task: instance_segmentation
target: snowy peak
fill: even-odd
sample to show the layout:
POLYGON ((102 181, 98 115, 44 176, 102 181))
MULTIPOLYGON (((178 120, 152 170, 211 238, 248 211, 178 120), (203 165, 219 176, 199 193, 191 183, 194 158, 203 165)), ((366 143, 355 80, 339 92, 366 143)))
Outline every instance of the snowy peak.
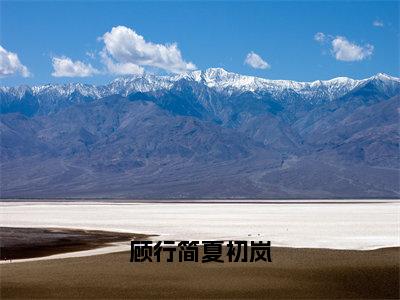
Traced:
POLYGON ((121 77, 114 80, 109 84, 104 87, 109 88, 110 94, 120 94, 124 96, 132 92, 147 92, 154 91, 162 89, 169 89, 172 85, 175 80, 173 80, 173 77, 167 76, 158 76, 146 73, 142 75, 121 77))
POLYGON ((250 76, 229 72, 221 68, 211 68, 204 71, 195 71, 174 77, 174 80, 183 79, 195 81, 203 84, 210 88, 215 89, 221 92, 231 93, 236 92, 270 93, 276 97, 282 94, 295 93, 305 97, 308 99, 315 98, 319 96, 330 99, 336 98, 353 89, 362 83, 364 80, 356 80, 345 77, 340 77, 325 81, 319 80, 311 82, 300 82, 289 80, 273 80, 250 76))
POLYGON ((383 73, 379 73, 369 78, 369 80, 379 80, 384 82, 388 82, 392 81, 396 82, 400 82, 400 78, 391 76, 387 74, 383 73))
POLYGON ((258 77, 250 76, 229 72, 221 68, 210 68, 203 71, 194 71, 181 75, 175 76, 174 80, 181 79, 191 80, 203 83, 211 88, 224 89, 233 89, 245 91, 250 91, 254 92, 259 91, 278 91, 291 90, 295 92, 302 93, 302 91, 308 91, 311 89, 316 89, 325 88, 332 91, 336 88, 342 89, 346 87, 346 90, 350 90, 369 79, 357 80, 346 77, 339 77, 328 80, 319 80, 311 82, 301 82, 289 80, 272 80, 258 77))
POLYGON ((237 78, 235 79, 240 79, 240 77, 244 77, 237 74, 228 72, 222 68, 209 68, 202 72, 202 76, 205 82, 214 82, 231 80, 237 78))
POLYGON ((199 70, 177 75, 165 76, 155 75, 146 73, 144 74, 121 77, 114 80, 107 85, 99 86, 89 85, 80 83, 60 85, 56 84, 52 84, 30 87, 26 86, 12 87, 0 87, 1 94, 9 94, 16 98, 21 99, 26 93, 30 93, 36 96, 49 98, 60 97, 67 99, 71 98, 76 94, 96 99, 115 94, 126 96, 134 92, 154 92, 173 89, 176 82, 183 80, 197 83, 226 94, 249 92, 264 94, 270 94, 275 97, 279 98, 284 95, 287 97, 293 94, 298 95, 306 100, 310 100, 318 98, 322 99, 335 99, 360 86, 371 81, 375 82, 383 88, 387 87, 392 90, 398 86, 400 79, 383 73, 379 73, 367 79, 357 80, 346 77, 339 77, 328 80, 318 80, 311 82, 300 82, 289 80, 273 80, 229 72, 222 68, 210 68, 203 71, 199 70))
POLYGON ((219 83, 220 85, 227 81, 234 79, 235 77, 237 81, 240 77, 244 77, 244 76, 233 73, 228 72, 221 68, 210 68, 203 71, 193 71, 179 75, 173 77, 174 82, 182 79, 204 83, 208 86, 215 86, 219 83))
POLYGON ((36 86, 32 87, 32 91, 34 95, 44 94, 52 94, 62 96, 70 96, 75 93, 78 93, 86 97, 101 97, 100 89, 94 85, 90 85, 79 83, 74 84, 70 83, 63 85, 55 85, 49 84, 40 86, 36 86))

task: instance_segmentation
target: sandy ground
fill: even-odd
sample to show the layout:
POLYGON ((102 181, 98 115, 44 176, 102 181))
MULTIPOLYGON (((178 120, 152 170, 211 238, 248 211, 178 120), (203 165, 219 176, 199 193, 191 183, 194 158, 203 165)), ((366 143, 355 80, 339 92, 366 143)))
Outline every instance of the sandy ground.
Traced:
POLYGON ((0 260, 11 260, 27 258, 34 258, 69 252, 93 249, 104 247, 113 243, 147 238, 146 235, 102 231, 96 230, 84 230, 61 228, 28 228, 6 227, 0 227, 0 260))
MULTIPOLYGON (((340 250, 274 247, 271 251, 273 262, 239 263, 220 263, 166 262, 163 258, 161 263, 129 263, 130 252, 122 252, 83 257, 23 262, 7 262, 0 264, 0 299, 14 298, 23 299, 33 298, 48 299, 62 298, 67 299, 79 299, 164 298, 172 299, 191 298, 287 298, 309 298, 400 299, 400 247, 395 247, 372 250, 340 250)), ((102 247, 113 242, 133 239, 150 240, 154 237, 128 233, 58 228, 1 228, 1 255, 20 257, 34 257, 102 247)), ((262 237, 251 237, 254 240, 262 240, 262 237)))
POLYGON ((4 264, 0 265, 1 283, 1 298, 78 298, 82 299, 95 298, 154 298, 231 298, 356 298, 395 299, 399 298, 400 248, 389 248, 365 251, 314 249, 271 248, 272 262, 240 263, 196 263, 192 262, 130 263, 130 252, 124 252, 86 257, 4 264))

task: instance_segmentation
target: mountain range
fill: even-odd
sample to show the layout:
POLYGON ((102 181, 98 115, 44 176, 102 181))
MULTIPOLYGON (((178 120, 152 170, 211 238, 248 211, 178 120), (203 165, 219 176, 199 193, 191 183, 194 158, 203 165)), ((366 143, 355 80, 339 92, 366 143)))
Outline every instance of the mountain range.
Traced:
POLYGON ((98 86, 82 84, 0 87, 1 189, 1 198, 163 198, 168 199, 187 198, 398 198, 400 194, 399 141, 400 79, 381 73, 363 80, 341 77, 325 81, 299 82, 284 80, 271 80, 231 73, 219 68, 213 68, 178 75, 160 76, 148 74, 118 78, 106 85, 98 86))

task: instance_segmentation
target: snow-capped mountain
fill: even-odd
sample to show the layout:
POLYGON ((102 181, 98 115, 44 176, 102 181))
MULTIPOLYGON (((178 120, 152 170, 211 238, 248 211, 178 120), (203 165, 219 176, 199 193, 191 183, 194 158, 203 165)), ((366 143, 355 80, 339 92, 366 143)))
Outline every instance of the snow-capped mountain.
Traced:
POLYGON ((380 73, 367 79, 357 80, 346 77, 340 77, 329 80, 319 80, 311 82, 300 82, 288 80, 272 80, 251 76, 242 75, 235 73, 229 72, 221 68, 210 68, 204 71, 194 71, 178 75, 170 76, 157 76, 148 74, 143 76, 133 77, 119 78, 110 83, 108 86, 113 93, 120 94, 128 94, 136 91, 145 92, 163 89, 171 89, 176 82, 182 80, 192 81, 203 84, 209 88, 215 89, 219 91, 238 92, 268 92, 278 94, 289 90, 306 96, 324 91, 331 98, 335 98, 371 80, 380 80, 386 83, 399 83, 400 79, 380 73))
POLYGON ((312 82, 299 82, 288 80, 270 80, 253 76, 249 76, 228 72, 221 68, 210 68, 203 72, 201 71, 196 71, 178 76, 174 77, 175 81, 182 78, 202 83, 210 88, 214 88, 220 91, 239 92, 271 93, 278 96, 286 91, 292 91, 310 98, 315 93, 320 93, 322 89, 333 98, 348 91, 365 82, 365 80, 356 80, 344 77, 336 78, 331 80, 323 81, 320 80, 312 82))
POLYGON ((361 81, 343 77, 324 81, 304 82, 273 80, 241 75, 216 68, 170 76, 158 76, 149 74, 119 78, 106 85, 96 86, 83 84, 1 87, 0 143, 2 184, 1 197, 129 197, 133 198, 264 197, 314 198, 327 197, 399 197, 399 120, 400 80, 381 73, 361 81))
POLYGON ((55 98, 60 97, 64 99, 77 94, 95 99, 117 94, 125 96, 135 92, 153 92, 161 90, 171 90, 177 82, 184 80, 190 82, 196 82, 216 91, 228 94, 250 92, 262 94, 268 93, 278 98, 293 93, 310 100, 316 98, 335 99, 364 84, 371 81, 380 81, 384 86, 388 85, 392 88, 400 83, 400 79, 395 77, 380 73, 367 79, 357 80, 345 77, 340 77, 329 80, 319 80, 311 82, 300 82, 288 80, 272 80, 251 76, 242 75, 230 72, 220 68, 210 68, 204 71, 194 71, 178 75, 164 76, 160 76, 149 74, 134 76, 130 76, 118 78, 106 85, 101 86, 97 86, 79 83, 75 84, 67 84, 63 85, 51 84, 30 87, 26 86, 12 87, 0 87, 0 94, 2 98, 9 96, 20 100, 27 92, 40 99, 50 97, 55 98))

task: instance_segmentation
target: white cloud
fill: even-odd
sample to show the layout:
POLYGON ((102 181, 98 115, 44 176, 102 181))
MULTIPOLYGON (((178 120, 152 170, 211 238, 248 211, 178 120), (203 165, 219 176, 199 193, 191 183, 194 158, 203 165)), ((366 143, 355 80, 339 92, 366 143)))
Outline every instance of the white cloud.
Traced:
POLYGON ((0 77, 3 77, 12 75, 19 74, 24 77, 28 77, 31 75, 27 67, 22 64, 19 59, 17 54, 12 52, 8 51, 1 46, 0 47, 0 77))
POLYGON ((104 51, 103 50, 100 54, 102 61, 105 65, 109 73, 110 73, 118 75, 129 75, 136 74, 140 75, 144 73, 144 68, 143 68, 136 64, 130 62, 122 63, 116 62, 104 51))
POLYGON ((270 65, 257 54, 252 51, 253 52, 248 53, 245 59, 244 63, 252 67, 252 68, 261 69, 265 69, 270 68, 270 65))
POLYGON ((103 50, 102 58, 111 73, 124 74, 143 72, 143 66, 154 67, 162 69, 168 72, 176 73, 180 73, 196 69, 196 67, 193 63, 184 61, 180 51, 176 43, 163 45, 164 44, 155 44, 147 41, 133 30, 124 26, 118 26, 112 28, 110 32, 106 32, 101 38, 104 42, 105 46, 103 50))
POLYGON ((326 42, 325 41, 326 37, 324 33, 320 32, 317 32, 314 36, 314 40, 320 43, 326 42))
POLYGON ((349 42, 346 38, 341 36, 338 36, 332 40, 332 52, 336 59, 342 61, 360 61, 365 59, 369 57, 373 54, 374 47, 369 44, 362 46, 349 42))
POLYGON ((99 71, 91 66, 91 64, 86 64, 80 61, 73 61, 67 57, 64 56, 60 57, 52 57, 52 63, 54 71, 53 70, 52 76, 57 77, 88 77, 93 75, 99 73, 99 71))
POLYGON ((374 20, 372 24, 374 25, 372 26, 379 27, 384 27, 384 25, 383 21, 379 20, 374 20))

